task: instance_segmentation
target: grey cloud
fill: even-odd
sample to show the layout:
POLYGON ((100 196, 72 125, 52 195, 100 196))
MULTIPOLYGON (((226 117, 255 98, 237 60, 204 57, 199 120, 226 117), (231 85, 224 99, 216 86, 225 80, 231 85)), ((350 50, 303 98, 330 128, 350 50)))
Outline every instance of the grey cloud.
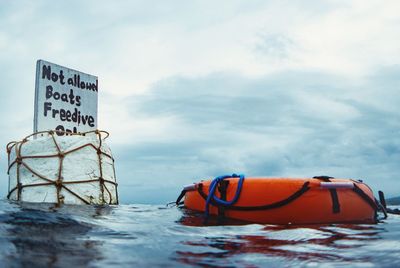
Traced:
MULTIPOLYGON (((381 189, 389 195, 398 195, 399 184, 398 180, 400 153, 399 110, 395 108, 399 102, 397 67, 378 71, 361 85, 354 85, 344 79, 320 73, 292 72, 256 79, 249 79, 236 74, 221 73, 192 79, 181 77, 172 78, 156 83, 148 95, 129 98, 122 104, 131 108, 132 117, 155 118, 170 115, 178 118, 177 125, 170 128, 183 139, 164 140, 153 136, 140 144, 113 145, 117 175, 120 185, 120 197, 123 202, 150 202, 159 203, 172 200, 184 185, 206 178, 234 172, 244 173, 248 176, 283 176, 298 177, 324 174, 339 177, 362 178, 376 190, 381 189), (340 107, 333 110, 332 105, 340 107), (343 113, 342 108, 349 111, 343 113)), ((5 141, 21 137, 31 131, 31 122, 18 123, 23 130, 19 136, 12 130, 13 137, 2 134, 5 141)), ((30 105, 31 96, 21 96, 17 94, 7 94, 2 91, 5 97, 15 100, 21 98, 25 106, 30 105)), ((16 119, 13 117, 2 121, 4 128, 9 128, 16 119)), ((4 88, 13 87, 8 80, 3 80, 4 88)), ((4 101, 5 105, 11 109, 13 101, 4 101)), ((29 83, 10 78, 13 83, 29 83)), ((3 157, 3 167, 7 166, 3 157)))
MULTIPOLYGON (((220 73, 194 78, 176 77, 157 82, 147 96, 133 97, 120 104, 130 107, 132 115, 150 119, 170 115, 177 118, 176 126, 171 126, 171 131, 181 137, 180 141, 157 138, 154 134, 143 143, 113 147, 122 196, 126 201, 159 202, 171 199, 182 185, 203 178, 231 172, 243 172, 248 175, 281 176, 310 176, 319 174, 365 178, 375 189, 379 187, 391 194, 398 194, 399 152, 399 138, 400 66, 387 66, 356 84, 342 78, 318 72, 289 72, 253 79, 230 73, 220 73), (154 200, 155 190, 159 198, 154 200)), ((154 29, 164 33, 164 25, 180 32, 210 27, 255 10, 279 11, 298 8, 305 17, 318 16, 334 11, 334 7, 345 4, 296 1, 276 6, 264 1, 250 3, 241 1, 229 5, 197 2, 183 2, 148 4, 148 1, 128 1, 113 5, 102 5, 95 1, 70 1, 56 4, 46 1, 20 1, 3 4, 0 10, 0 53, 2 78, 0 82, 0 104, 3 116, 0 125, 3 131, 0 136, 3 145, 15 138, 21 138, 32 131, 32 121, 35 63, 38 58, 44 57, 48 60, 84 70, 103 70, 104 74, 114 71, 118 73, 113 79, 119 80, 127 76, 125 59, 115 55, 124 43, 129 46, 134 30, 139 29, 150 34, 154 29), (152 28, 153 23, 161 27, 152 28)), ((289 35, 261 35, 258 49, 263 53, 285 57, 295 45, 289 35)), ((5 154, 3 150, 1 173, 6 174, 5 154)), ((167 43, 170 32, 166 32, 158 37, 167 43)), ((0 185, 5 189, 5 179, 0 185)))
POLYGON ((293 102, 290 95, 278 84, 274 84, 267 81, 256 81, 256 82, 222 74, 194 80, 180 79, 173 79, 162 82, 157 85, 149 96, 136 100, 141 107, 140 111, 148 115, 161 114, 175 114, 190 122, 194 121, 201 124, 208 123, 215 121, 224 125, 229 124, 236 125, 240 120, 250 121, 245 125, 252 125, 252 122, 257 123, 265 119, 275 120, 277 117, 271 117, 271 113, 266 113, 266 111, 271 111, 281 112, 293 102))
POLYGON ((119 169, 126 170, 131 167, 130 171, 121 173, 121 183, 125 184, 127 173, 139 181, 145 180, 148 188, 165 187, 170 190, 164 192, 164 197, 171 199, 174 187, 177 193, 181 186, 199 179, 232 172, 242 172, 250 176, 310 176, 324 174, 339 177, 362 178, 376 190, 381 189, 392 195, 398 194, 400 184, 396 176, 399 171, 399 110, 389 111, 384 107, 388 100, 380 96, 381 89, 375 89, 375 83, 379 83, 388 95, 398 96, 389 71, 376 76, 370 78, 362 90, 343 80, 322 74, 300 73, 288 73, 260 79, 249 79, 235 75, 225 74, 216 74, 196 79, 176 78, 163 81, 154 86, 150 95, 129 100, 124 104, 132 107, 132 113, 154 118, 166 115, 172 115, 180 119, 180 126, 176 130, 187 129, 187 134, 178 134, 183 137, 181 142, 175 140, 160 142, 155 139, 149 139, 146 143, 118 149, 119 169), (319 100, 326 102, 328 106, 313 107, 307 101, 318 104, 319 100), (374 105, 369 102, 370 96, 375 96, 374 105), (338 105, 334 110, 329 104, 338 105))

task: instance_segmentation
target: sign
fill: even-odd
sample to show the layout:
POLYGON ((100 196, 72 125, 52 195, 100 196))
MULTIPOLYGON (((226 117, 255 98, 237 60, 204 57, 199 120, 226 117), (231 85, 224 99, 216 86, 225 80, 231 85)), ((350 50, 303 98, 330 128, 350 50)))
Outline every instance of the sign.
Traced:
POLYGON ((38 60, 36 68, 35 100, 34 109, 34 132, 52 130, 56 130, 57 135, 61 136, 70 133, 76 133, 89 131, 97 129, 98 86, 98 78, 94 76, 58 65, 42 60, 38 60))

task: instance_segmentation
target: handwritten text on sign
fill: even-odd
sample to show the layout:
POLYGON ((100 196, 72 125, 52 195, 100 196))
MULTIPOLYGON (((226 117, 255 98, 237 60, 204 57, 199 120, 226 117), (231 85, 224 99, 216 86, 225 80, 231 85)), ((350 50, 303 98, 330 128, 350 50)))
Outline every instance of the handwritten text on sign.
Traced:
POLYGON ((94 76, 38 59, 36 74, 35 101, 34 132, 49 130, 56 130, 56 133, 61 136, 70 133, 84 132, 97 129, 98 80, 98 78, 94 76))

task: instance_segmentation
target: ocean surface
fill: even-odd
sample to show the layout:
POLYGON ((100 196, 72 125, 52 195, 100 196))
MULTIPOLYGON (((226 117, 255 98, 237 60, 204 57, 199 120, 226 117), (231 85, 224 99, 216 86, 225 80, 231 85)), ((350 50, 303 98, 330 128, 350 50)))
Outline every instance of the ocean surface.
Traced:
POLYGON ((400 267, 400 215, 391 215, 380 224, 362 225, 341 224, 317 226, 285 226, 250 224, 242 224, 230 221, 228 225, 219 225, 203 226, 202 215, 174 207, 168 207, 164 205, 126 205, 98 207, 92 206, 63 206, 59 208, 41 204, 20 204, 2 200, 0 204, 0 267, 195 267, 400 267))

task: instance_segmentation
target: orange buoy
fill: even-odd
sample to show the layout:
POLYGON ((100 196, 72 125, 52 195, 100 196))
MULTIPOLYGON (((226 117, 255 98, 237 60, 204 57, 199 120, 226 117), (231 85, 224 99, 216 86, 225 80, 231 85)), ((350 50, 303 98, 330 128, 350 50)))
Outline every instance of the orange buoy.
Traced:
POLYGON ((204 212, 213 215, 224 214, 224 217, 257 223, 280 224, 312 224, 335 223, 376 223, 376 218, 378 207, 371 189, 362 182, 349 179, 335 179, 331 177, 324 176, 309 178, 247 178, 235 174, 231 176, 221 176, 212 181, 204 181, 185 187, 177 201, 177 204, 184 197, 184 206, 189 209, 204 212))

